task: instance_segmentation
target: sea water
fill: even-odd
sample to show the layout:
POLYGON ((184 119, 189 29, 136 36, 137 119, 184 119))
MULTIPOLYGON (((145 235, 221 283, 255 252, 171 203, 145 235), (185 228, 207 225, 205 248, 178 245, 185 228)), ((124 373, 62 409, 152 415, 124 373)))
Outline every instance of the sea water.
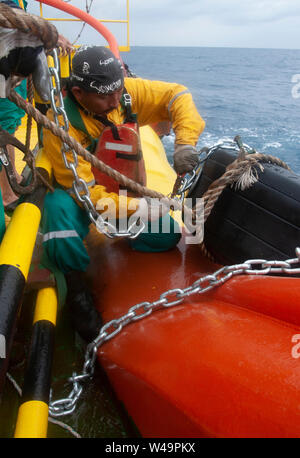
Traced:
MULTIPOLYGON (((181 83, 188 87, 192 94, 198 110, 206 122, 206 128, 199 140, 197 147, 210 146, 226 140, 232 140, 238 133, 244 142, 259 152, 271 154, 282 159, 296 172, 300 174, 300 50, 250 49, 224 48, 189 48, 133 47, 130 53, 122 53, 122 58, 139 77, 181 83)), ((49 424, 48 437, 72 437, 68 429, 69 425, 83 437, 114 438, 137 437, 138 433, 125 414, 123 408, 113 395, 111 388, 101 367, 97 364, 93 380, 87 384, 83 395, 74 414, 62 419, 67 425, 49 424)), ((84 357, 84 351, 76 344, 67 316, 62 316, 58 323, 56 335, 56 351, 52 384, 54 400, 61 397, 60 393, 69 394, 70 387, 66 381, 73 371, 80 373, 84 357)), ((19 400, 14 387, 8 383, 9 392, 5 397, 1 408, 0 437, 12 437, 14 432, 14 424, 7 421, 7 417, 13 412, 16 419, 19 400)), ((171 160, 175 137, 173 133, 163 139, 168 156, 171 160)), ((14 369, 23 374, 23 365, 14 369)), ((18 373, 13 372, 18 381, 18 373)))
MULTIPOLYGON (((300 172, 300 50, 187 47, 132 47, 130 53, 122 53, 122 59, 137 76, 144 78, 181 83, 189 88, 199 112, 206 122, 206 127, 199 139, 197 148, 207 147, 232 139, 239 134, 243 142, 261 153, 278 157, 287 163, 296 173, 300 172)), ((173 133, 163 139, 167 154, 171 161, 175 137, 173 133)))

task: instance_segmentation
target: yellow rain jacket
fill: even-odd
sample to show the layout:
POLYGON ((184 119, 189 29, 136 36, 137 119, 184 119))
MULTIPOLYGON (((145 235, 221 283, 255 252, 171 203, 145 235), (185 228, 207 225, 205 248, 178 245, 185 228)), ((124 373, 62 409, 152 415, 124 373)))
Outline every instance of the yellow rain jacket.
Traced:
MULTIPOLYGON (((179 144, 189 144, 195 146, 205 126, 205 122, 197 111, 191 95, 185 86, 174 83, 169 83, 158 81, 151 81, 138 78, 125 78, 125 87, 132 100, 132 113, 136 113, 139 126, 149 125, 161 121, 171 121, 176 138, 175 142, 179 144)), ((72 172, 65 167, 61 152, 61 140, 48 130, 44 130, 43 139, 44 149, 51 162, 55 178, 58 184, 67 189, 72 188, 73 178, 72 172)), ((104 186, 97 184, 89 187, 91 198, 94 206, 99 199, 111 198, 115 203, 117 210, 121 204, 119 196, 114 193, 107 193, 104 186)), ((80 110, 81 117, 89 134, 94 138, 99 138, 104 128, 102 123, 80 110)), ((88 183, 92 183, 94 179, 90 163, 84 160, 83 156, 78 156, 77 174, 88 183)), ((86 148, 90 146, 90 140, 85 133, 76 129, 71 124, 68 133, 86 148)), ((108 116, 108 120, 117 125, 124 123, 124 109, 119 105, 118 109, 113 110, 108 116)), ((66 157, 73 162, 72 153, 68 152, 66 157)), ((50 109, 47 116, 53 121, 53 114, 50 109)), ((132 199, 128 198, 123 204, 127 206, 132 199)))

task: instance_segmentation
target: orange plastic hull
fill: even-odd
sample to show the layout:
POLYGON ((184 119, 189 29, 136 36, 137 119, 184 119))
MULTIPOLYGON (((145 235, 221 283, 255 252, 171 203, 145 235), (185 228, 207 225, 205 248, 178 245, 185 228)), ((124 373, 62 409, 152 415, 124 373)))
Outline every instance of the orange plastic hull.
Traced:
MULTIPOLYGON (((272 277, 238 276, 209 293, 192 296, 182 304, 153 312, 150 316, 125 327, 122 332, 99 349, 99 359, 106 371, 118 396, 144 437, 300 437, 300 362, 293 337, 300 334, 300 279, 272 277)), ((202 258, 198 247, 181 243, 179 249, 158 255, 131 251, 125 242, 120 241, 110 246, 104 245, 94 252, 95 260, 101 258, 101 267, 95 287, 99 307, 105 321, 122 316, 136 303, 157 300, 161 293, 171 288, 185 288, 205 273, 216 270, 217 266, 202 258)))

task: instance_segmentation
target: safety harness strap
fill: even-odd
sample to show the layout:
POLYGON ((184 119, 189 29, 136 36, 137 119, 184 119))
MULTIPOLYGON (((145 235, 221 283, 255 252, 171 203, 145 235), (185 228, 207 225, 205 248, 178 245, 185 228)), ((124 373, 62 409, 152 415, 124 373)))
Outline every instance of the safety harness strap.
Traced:
MULTIPOLYGON (((92 153, 94 153, 97 145, 98 139, 92 137, 88 131, 80 114, 79 107, 82 111, 87 112, 76 100, 70 93, 64 98, 64 104, 68 119, 70 123, 74 128, 83 132, 87 135, 90 141, 90 145, 87 149, 92 153)), ((125 113, 124 125, 126 123, 137 123, 137 115, 132 113, 131 100, 130 96, 124 87, 124 89, 120 103, 124 109, 125 113)), ((115 140, 121 140, 118 130, 114 123, 105 118, 95 114, 94 113, 93 117, 107 127, 110 127, 112 130, 113 136, 115 140)))
POLYGON ((64 105, 67 115, 68 119, 70 123, 74 128, 83 132, 87 135, 91 143, 89 147, 86 149, 92 153, 94 152, 97 145, 97 143, 98 139, 93 138, 87 130, 79 111, 77 103, 76 103, 72 97, 68 96, 67 95, 64 99, 64 105))

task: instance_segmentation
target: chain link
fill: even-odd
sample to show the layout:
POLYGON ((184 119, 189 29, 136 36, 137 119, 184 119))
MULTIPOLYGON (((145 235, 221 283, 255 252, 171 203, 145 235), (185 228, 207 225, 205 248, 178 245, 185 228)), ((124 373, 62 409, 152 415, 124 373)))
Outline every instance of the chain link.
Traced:
MULTIPOLYGON (((67 144, 63 143, 61 151, 65 167, 72 172, 74 179, 72 186, 73 191, 77 200, 81 203, 87 212, 91 221, 96 227, 98 231, 110 238, 118 237, 134 239, 145 229, 145 223, 139 218, 124 231, 118 231, 114 225, 104 220, 100 214, 96 210, 91 200, 89 189, 87 183, 77 174, 78 156, 75 150, 71 150, 67 144), (72 159, 68 159, 67 154, 70 150, 72 154, 72 159)), ((59 61, 56 49, 54 49, 51 54, 53 58, 54 66, 49 68, 50 76, 50 84, 51 88, 50 97, 51 107, 53 111, 55 124, 67 131, 69 130, 69 123, 66 111, 64 105, 59 76, 59 61), (58 116, 62 116, 62 124, 59 124, 58 116)))
POLYGON ((219 148, 231 150, 239 152, 241 147, 242 147, 246 154, 251 154, 257 152, 247 144, 242 144, 240 138, 236 137, 235 141, 228 140, 218 143, 210 148, 205 147, 198 151, 199 157, 198 163, 191 172, 187 173, 182 177, 178 187, 175 193, 172 197, 182 203, 189 192, 192 192, 199 180, 201 176, 203 169, 205 163, 210 156, 219 148))
MULTIPOLYGON (((175 195, 171 195, 171 197, 177 200, 182 204, 189 190, 190 193, 193 190, 200 178, 203 170, 204 165, 208 158, 212 155, 216 148, 215 146, 210 149, 205 147, 198 151, 199 156, 197 164, 191 172, 187 173, 182 177, 179 185, 177 191, 176 189, 175 195), (205 157, 200 157, 203 155, 205 157)), ((222 145, 218 145, 219 148, 222 145)), ((223 146, 226 147, 226 145, 223 146)))
POLYGON ((85 382, 93 376, 98 349, 105 343, 120 333, 125 326, 147 317, 157 310, 174 306, 183 303, 185 299, 195 294, 202 294, 222 285, 234 276, 243 274, 250 275, 264 275, 277 273, 292 275, 300 275, 300 248, 296 248, 296 258, 285 260, 287 261, 270 261, 259 259, 252 259, 240 264, 222 267, 215 272, 202 277, 198 279, 191 285, 183 289, 177 288, 168 290, 160 295, 159 299, 153 302, 141 302, 131 307, 126 314, 117 319, 111 320, 102 327, 97 338, 88 345, 86 350, 82 373, 78 374, 73 373, 72 377, 68 380, 73 384, 72 391, 68 397, 54 402, 50 402, 49 407, 50 414, 55 417, 62 416, 72 413, 75 409, 83 390, 83 385, 79 382, 85 382))

